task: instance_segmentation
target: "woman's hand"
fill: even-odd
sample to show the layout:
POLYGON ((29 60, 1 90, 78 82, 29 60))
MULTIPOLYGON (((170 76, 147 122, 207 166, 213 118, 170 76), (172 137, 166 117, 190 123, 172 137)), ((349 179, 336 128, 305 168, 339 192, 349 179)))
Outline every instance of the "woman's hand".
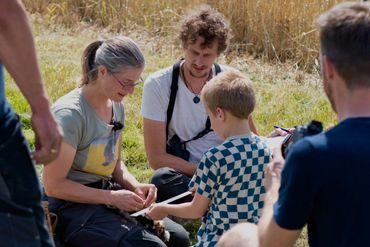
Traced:
POLYGON ((149 206, 154 203, 157 197, 157 188, 152 184, 140 184, 135 188, 134 192, 143 200, 144 200, 144 204, 143 206, 144 208, 149 206))
POLYGON ((154 220, 161 220, 166 217, 168 216, 168 214, 166 210, 166 205, 164 204, 153 204, 150 208, 146 215, 151 219, 154 220))
POLYGON ((111 201, 110 205, 111 205, 119 209, 123 210, 127 212, 132 212, 141 210, 144 206, 144 200, 139 196, 135 193, 131 191, 122 189, 124 190, 121 190, 111 191, 111 201))

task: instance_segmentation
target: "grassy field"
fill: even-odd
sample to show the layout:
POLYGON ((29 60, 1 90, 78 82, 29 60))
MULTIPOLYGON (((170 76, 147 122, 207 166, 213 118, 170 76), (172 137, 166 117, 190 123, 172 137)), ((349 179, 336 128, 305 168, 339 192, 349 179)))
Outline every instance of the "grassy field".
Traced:
MULTIPOLYGON (((277 63, 279 62, 266 63, 251 56, 240 54, 236 55, 231 53, 219 59, 218 63, 227 63, 239 69, 250 76, 254 84, 257 95, 257 106, 254 115, 260 135, 266 135, 273 130, 272 126, 276 124, 286 127, 290 127, 304 123, 312 119, 322 121, 326 126, 337 121, 323 92, 318 74, 314 72, 310 74, 298 69, 295 62, 277 63)), ((117 34, 111 30, 93 27, 89 25, 81 25, 68 28, 57 25, 50 26, 45 24, 44 19, 35 14, 32 18, 33 22, 38 54, 45 84, 52 103, 59 97, 76 87, 80 74, 80 57, 85 46, 91 41, 99 37, 108 37, 117 34)), ((124 99, 127 117, 126 128, 124 132, 122 152, 124 161, 132 173, 141 181, 148 181, 152 172, 147 163, 144 149, 142 131, 142 120, 139 114, 141 102, 142 85, 138 87, 133 95, 124 99)), ((147 64, 143 77, 147 77, 152 72, 170 65, 179 57, 180 51, 176 49, 168 42, 168 46, 163 45, 164 38, 157 36, 153 37, 134 30, 127 30, 119 33, 130 36, 139 43, 145 53, 147 64)), ((17 112, 21 115, 26 135, 33 147, 34 141, 33 133, 30 127, 30 109, 15 85, 7 75, 6 95, 17 112)), ((302 247, 307 245, 306 238, 302 236, 297 246, 302 247)))
POLYGON ((303 0, 298 1, 294 0, 191 0, 185 1, 175 0, 42 0, 24 0, 29 11, 33 13, 41 13, 52 27, 56 23, 61 23, 68 28, 80 23, 99 25, 115 32, 124 32, 128 30, 135 30, 139 27, 145 27, 145 31, 152 36, 165 37, 174 33, 177 28, 178 21, 183 13, 195 6, 206 3, 212 6, 221 12, 229 19, 234 32, 234 37, 231 49, 242 54, 247 51, 257 57, 282 62, 293 60, 295 65, 308 70, 316 70, 318 43, 316 37, 315 19, 318 14, 329 8, 334 4, 344 0, 323 0, 319 1, 303 0))

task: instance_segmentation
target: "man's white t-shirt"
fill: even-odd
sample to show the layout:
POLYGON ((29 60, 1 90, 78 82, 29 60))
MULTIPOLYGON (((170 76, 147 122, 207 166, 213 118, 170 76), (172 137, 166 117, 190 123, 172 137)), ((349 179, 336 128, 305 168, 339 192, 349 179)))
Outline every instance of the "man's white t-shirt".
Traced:
MULTIPOLYGON (((186 86, 180 76, 178 82, 178 89, 171 121, 169 125, 169 139, 176 133, 183 142, 191 139, 201 131, 205 129, 207 115, 201 100, 198 104, 193 102, 194 94, 186 86)), ((167 117, 167 110, 169 101, 173 67, 171 66, 155 73, 148 77, 144 84, 142 99, 141 115, 145 118, 166 123, 167 117)), ((190 154, 189 162, 198 163, 200 160, 202 155, 210 148, 221 144, 222 141, 213 130, 201 138, 187 143, 186 147, 190 154)), ((222 71, 235 70, 232 68, 224 65, 220 65, 222 71)), ((213 65, 212 72, 215 77, 215 69, 213 65)))

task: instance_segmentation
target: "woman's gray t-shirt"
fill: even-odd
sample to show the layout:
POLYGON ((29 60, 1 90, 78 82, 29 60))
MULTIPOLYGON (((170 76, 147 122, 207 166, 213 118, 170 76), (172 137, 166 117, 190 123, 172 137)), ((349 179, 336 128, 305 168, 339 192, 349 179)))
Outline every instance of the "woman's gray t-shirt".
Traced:
MULTIPOLYGON (((113 131, 113 124, 108 124, 101 119, 81 94, 81 89, 78 88, 60 98, 52 107, 52 111, 57 121, 63 130, 64 137, 63 141, 75 148, 76 152, 71 168, 68 173, 67 178, 80 183, 85 184, 95 182, 102 179, 107 179, 112 174, 119 156, 120 149, 118 140, 123 130, 113 131)), ((124 125, 124 109, 122 103, 113 102, 113 121, 119 122, 124 125)))

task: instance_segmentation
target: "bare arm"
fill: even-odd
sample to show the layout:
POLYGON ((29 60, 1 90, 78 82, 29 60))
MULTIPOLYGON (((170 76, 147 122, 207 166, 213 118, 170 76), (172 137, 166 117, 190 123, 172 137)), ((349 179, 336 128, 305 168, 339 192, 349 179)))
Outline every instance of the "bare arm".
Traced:
POLYGON ((29 23, 22 3, 18 0, 0 0, 0 62, 4 64, 30 105, 33 113, 32 118, 32 126, 36 135, 36 148, 37 152, 33 155, 36 161, 42 163, 46 163, 56 158, 60 145, 62 136, 52 115, 49 108, 48 96, 44 88, 40 73, 35 51, 34 42, 29 23))
POLYGON ((109 191, 101 189, 91 188, 71 180, 67 178, 68 171, 70 170, 76 151, 73 147, 68 144, 63 142, 61 147, 61 151, 57 159, 46 166, 43 173, 43 178, 46 194, 53 197, 66 200, 80 203, 101 204, 111 205, 127 211, 135 211, 143 207, 143 200, 136 194, 128 190, 109 191))
POLYGON ((60 154, 57 159, 52 162, 45 167, 43 173, 43 178, 45 189, 47 195, 61 199, 82 203, 103 204, 110 204, 111 200, 109 191, 102 190, 88 187, 67 178, 68 171, 70 170, 76 151, 72 146, 64 142, 63 141, 60 154))
MULTIPOLYGON (((131 191, 134 191, 139 185, 140 184, 132 174, 128 171, 121 158, 121 153, 120 151, 116 167, 115 168, 113 174, 113 179, 118 183, 124 188, 131 191)), ((119 141, 119 147, 123 146, 122 145, 122 134, 120 134, 119 141)))
MULTIPOLYGON (((135 193, 143 200, 143 205, 134 209, 137 210, 150 205, 155 202, 157 195, 157 188, 152 184, 146 184, 138 182, 137 180, 128 170, 121 158, 121 152, 118 159, 117 164, 113 173, 113 179, 122 186, 122 187, 135 193)), ((119 138, 120 142, 119 146, 121 147, 122 143, 122 134, 119 138)))
POLYGON ((271 246, 282 247, 292 247, 298 238, 301 230, 288 230, 280 227, 275 221, 273 214, 273 203, 277 200, 277 196, 276 192, 269 191, 266 195, 264 207, 262 212, 262 216, 258 224, 258 228, 260 247, 267 247, 271 246))
POLYGON ((284 163, 280 150, 278 152, 274 151, 274 161, 268 165, 265 174, 265 186, 267 191, 265 199, 261 217, 258 224, 258 233, 259 237, 260 247, 267 247, 271 246, 282 247, 289 247, 293 246, 295 242, 298 238, 301 230, 288 230, 280 227, 275 221, 273 214, 273 207, 274 203, 278 200, 280 184, 280 176, 284 163))
POLYGON ((193 175, 196 169, 196 165, 175 156, 166 153, 166 138, 165 123, 157 121, 144 118, 143 122, 144 136, 145 147, 150 166, 154 169, 158 169, 162 167, 170 167, 183 173, 189 176, 193 175))
POLYGON ((187 203, 177 204, 154 204, 147 214, 151 219, 156 220, 162 219, 169 215, 187 219, 199 219, 204 215, 208 208, 211 200, 195 192, 195 195, 192 201, 187 203))

